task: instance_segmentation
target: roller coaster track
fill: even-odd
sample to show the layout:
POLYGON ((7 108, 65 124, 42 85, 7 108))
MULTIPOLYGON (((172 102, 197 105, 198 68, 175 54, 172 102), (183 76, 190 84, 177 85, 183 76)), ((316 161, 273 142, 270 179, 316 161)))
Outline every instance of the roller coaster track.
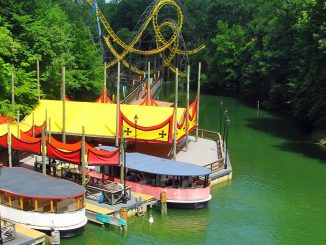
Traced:
MULTIPOLYGON (((127 62, 125 58, 128 54, 134 54, 146 56, 159 54, 163 61, 164 66, 168 67, 171 71, 175 72, 176 68, 172 63, 172 62, 176 55, 187 56, 198 52, 204 49, 205 45, 199 45, 199 47, 187 50, 181 33, 183 27, 184 17, 184 8, 178 0, 157 0, 152 3, 141 17, 142 21, 138 22, 138 27, 133 37, 132 41, 128 44, 121 40, 116 34, 107 20, 97 6, 93 4, 93 0, 85 0, 89 5, 96 9, 96 15, 100 20, 108 34, 108 35, 104 37, 104 41, 110 51, 115 57, 112 61, 107 63, 107 68, 111 67, 120 61, 127 67, 136 73, 142 75, 144 71, 127 62), (151 22, 155 35, 155 39, 156 47, 149 50, 142 50, 135 47, 140 41, 143 35, 151 22), (159 24, 159 13, 164 6, 171 6, 175 9, 177 16, 176 21, 172 19, 166 19, 159 24), (168 28, 173 32, 169 39, 166 39, 162 33, 163 28, 168 28), (116 44, 123 50, 119 53, 113 44, 116 44), (181 45, 185 49, 179 49, 181 45), (183 43, 180 45, 181 40, 183 43), (165 53, 169 52, 168 55, 165 53)), ((185 75, 182 71, 180 75, 185 75)))

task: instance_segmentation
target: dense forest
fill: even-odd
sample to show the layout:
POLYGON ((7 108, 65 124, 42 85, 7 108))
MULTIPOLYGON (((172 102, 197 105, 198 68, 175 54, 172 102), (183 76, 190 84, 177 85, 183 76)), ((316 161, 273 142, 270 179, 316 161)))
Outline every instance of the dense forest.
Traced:
MULTIPOLYGON (((252 103, 259 101, 266 109, 287 112, 307 127, 325 136, 326 125, 326 1, 318 0, 180 0, 186 7, 191 16, 191 24, 197 27, 201 42, 206 44, 206 50, 192 58, 192 63, 203 61, 203 89, 212 93, 238 96, 252 103)), ((96 33, 96 20, 88 5, 84 1, 64 0, 48 0, 12 1, 6 0, 0 2, 0 114, 14 115, 16 110, 26 113, 37 103, 36 68, 36 60, 40 61, 42 98, 60 98, 60 74, 62 65, 66 66, 67 94, 74 99, 93 100, 98 94, 102 85, 103 68, 101 55, 102 51, 96 33), (15 105, 11 105, 11 84, 12 74, 15 78, 15 105)), ((129 39, 140 16, 152 0, 97 0, 100 8, 118 35, 125 40, 129 39)))

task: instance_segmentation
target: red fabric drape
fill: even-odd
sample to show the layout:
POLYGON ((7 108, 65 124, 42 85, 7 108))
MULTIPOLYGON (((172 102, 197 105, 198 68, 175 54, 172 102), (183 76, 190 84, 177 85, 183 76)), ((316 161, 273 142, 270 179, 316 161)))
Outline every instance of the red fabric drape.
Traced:
POLYGON ((9 146, 8 145, 8 134, 7 133, 4 135, 0 136, 0 146, 5 147, 9 146))
MULTIPOLYGON (((43 124, 39 126, 35 125, 34 128, 34 136, 38 136, 41 135, 42 131, 42 128, 44 124, 45 126, 45 121, 43 124)), ((23 132, 23 133, 28 135, 31 136, 33 135, 33 127, 32 127, 27 131, 24 132, 22 131, 19 132, 23 132)))
POLYGON ((16 138, 13 134, 11 139, 12 141, 12 148, 18 150, 20 150, 32 153, 39 155, 41 155, 41 140, 40 138, 38 139, 30 137, 33 139, 27 140, 26 138, 23 140, 16 138))
MULTIPOLYGON (((152 106, 159 106, 155 101, 150 91, 150 100, 149 104, 150 103, 149 105, 152 106)), ((148 106, 148 103, 147 104, 148 98, 148 96, 147 93, 144 99, 139 105, 144 105, 148 106)))
POLYGON ((63 151, 59 149, 58 149, 54 146, 51 143, 47 142, 47 156, 53 158, 65 161, 72 163, 79 164, 81 163, 81 152, 80 150, 72 151, 63 151))
POLYGON ((113 102, 111 100, 108 96, 108 90, 106 93, 105 99, 103 102, 104 93, 104 89, 102 89, 101 95, 97 98, 95 102, 98 103, 108 103, 112 104, 113 102))
POLYGON ((75 143, 69 144, 61 142, 57 140, 53 137, 51 137, 50 141, 52 146, 53 145, 56 148, 58 148, 62 150, 71 151, 76 151, 81 149, 81 141, 79 141, 75 143))
POLYGON ((119 163, 119 149, 112 151, 98 150, 89 146, 88 147, 88 152, 87 150, 88 158, 88 165, 92 166, 101 165, 118 165, 119 163))
POLYGON ((20 140, 26 142, 31 143, 35 143, 40 141, 42 139, 40 138, 36 138, 31 136, 27 133, 22 131, 20 131, 20 140))
POLYGON ((0 124, 4 124, 8 122, 7 121, 11 122, 12 120, 12 118, 0 115, 0 124))
POLYGON ((198 96, 198 92, 194 100, 189 106, 189 120, 193 121, 191 120, 193 120, 195 115, 196 115, 197 111, 198 96))

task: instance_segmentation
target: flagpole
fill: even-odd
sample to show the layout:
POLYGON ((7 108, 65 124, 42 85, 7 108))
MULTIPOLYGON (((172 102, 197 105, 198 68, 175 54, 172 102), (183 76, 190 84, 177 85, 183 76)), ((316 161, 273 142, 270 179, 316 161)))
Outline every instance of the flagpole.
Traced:
POLYGON ((147 92, 147 104, 149 107, 150 103, 150 60, 148 63, 148 77, 147 92))
POLYGON ((104 77, 103 92, 103 103, 106 103, 107 91, 107 79, 106 66, 106 62, 104 62, 104 77))
POLYGON ((187 88, 186 103, 187 103, 186 106, 186 146, 185 144, 186 148, 186 151, 188 151, 188 139, 189 123, 189 91, 190 75, 190 65, 188 65, 187 74, 187 88))
POLYGON ((118 66, 117 83, 117 99, 116 116, 116 138, 115 145, 118 146, 119 146, 119 128, 120 124, 119 120, 120 112, 120 62, 118 62, 118 66))
POLYGON ((196 134, 195 139, 197 143, 198 139, 199 123, 199 113, 200 97, 200 88, 201 72, 201 62, 199 62, 198 75, 198 81, 197 96, 198 96, 197 99, 197 107, 196 111, 197 115, 196 122, 196 134))
POLYGON ((175 85, 175 97, 174 114, 174 131, 173 152, 173 160, 176 160, 176 154, 177 136, 177 117, 178 99, 178 68, 176 68, 176 75, 175 80, 176 78, 175 85))

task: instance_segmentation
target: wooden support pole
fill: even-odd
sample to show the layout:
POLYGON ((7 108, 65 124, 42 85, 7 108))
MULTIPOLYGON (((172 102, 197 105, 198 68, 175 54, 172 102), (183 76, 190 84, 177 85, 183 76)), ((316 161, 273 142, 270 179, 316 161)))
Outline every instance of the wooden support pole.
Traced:
POLYGON ((35 115, 33 111, 32 114, 32 137, 35 137, 35 115))
POLYGON ((9 120, 7 121, 8 133, 7 139, 8 149, 8 163, 9 167, 12 167, 12 154, 11 139, 11 133, 9 120))
POLYGON ((21 196, 19 200, 20 205, 20 209, 24 210, 23 209, 23 198, 21 196))
POLYGON ((41 147, 42 151, 42 173, 45 174, 46 174, 46 161, 45 163, 46 154, 45 149, 46 151, 45 146, 46 148, 45 143, 45 125, 42 125, 42 130, 41 139, 42 149, 41 147))
POLYGON ((125 172, 124 167, 125 166, 124 163, 124 129, 122 126, 121 133, 121 138, 120 149, 120 153, 119 151, 120 155, 119 157, 120 159, 120 184, 124 184, 124 177, 125 179, 124 172, 125 172))
POLYGON ((50 200, 50 212, 54 212, 54 205, 53 200, 50 200))
POLYGON ((37 60, 37 81, 38 95, 38 101, 40 101, 41 92, 40 89, 40 73, 39 64, 39 60, 37 60))
POLYGON ((86 170, 85 172, 86 165, 85 152, 86 148, 85 150, 86 143, 85 145, 85 128, 86 127, 82 126, 82 138, 81 151, 83 152, 81 152, 82 174, 82 184, 85 188, 86 184, 85 179, 85 174, 86 170))
POLYGON ((160 194, 161 211, 161 215, 167 215, 167 193, 162 191, 160 194))
POLYGON ((65 99, 66 95, 65 88, 65 66, 63 66, 62 69, 62 97, 61 95, 62 103, 62 142, 65 143, 66 143, 66 103, 65 99))
POLYGON ((197 102, 197 111, 196 109, 197 114, 196 123, 196 134, 195 138, 196 142, 198 141, 198 137, 199 123, 199 110, 200 106, 199 108, 200 102, 200 88, 201 72, 201 62, 199 62, 198 75, 198 82, 197 93, 198 97, 197 102))
POLYGON ((80 199, 78 196, 76 199, 76 209, 79 210, 80 208, 80 199))
POLYGON ((49 122, 48 131, 48 137, 49 135, 48 141, 51 142, 51 118, 49 118, 49 122))
POLYGON ((120 112, 120 62, 118 62, 118 66, 117 83, 117 99, 116 116, 116 136, 115 145, 118 146, 119 146, 119 134, 120 124, 119 120, 120 112))
POLYGON ((104 76, 103 91, 103 103, 106 103, 107 91, 107 79, 106 66, 106 62, 104 62, 104 76))
POLYGON ((129 67, 128 79, 130 83, 131 81, 131 54, 132 54, 130 51, 129 56, 129 62, 128 69, 129 67))
POLYGON ((20 112, 21 111, 17 110, 17 138, 20 138, 20 124, 19 126, 20 120, 20 112))
POLYGON ((14 96, 15 92, 14 94, 15 75, 14 72, 15 74, 15 68, 13 63, 12 66, 12 72, 11 87, 11 104, 14 105, 15 105, 15 94, 14 96))
POLYGON ((38 200, 36 199, 34 199, 34 210, 37 211, 38 209, 38 200))
POLYGON ((188 139, 189 123, 189 92, 190 76, 190 65, 188 65, 187 74, 187 83, 186 106, 186 137, 185 142, 186 140, 185 150, 188 151, 188 139))
POLYGON ((11 194, 9 194, 8 197, 9 207, 13 206, 12 205, 12 201, 11 194))
POLYGON ((148 77, 147 92, 147 104, 149 107, 150 103, 150 60, 148 63, 148 77))
POLYGON ((176 156, 177 134, 177 117, 178 99, 178 68, 176 68, 175 85, 175 97, 174 114, 174 124, 173 131, 174 129, 173 144, 173 160, 176 160, 176 156))

